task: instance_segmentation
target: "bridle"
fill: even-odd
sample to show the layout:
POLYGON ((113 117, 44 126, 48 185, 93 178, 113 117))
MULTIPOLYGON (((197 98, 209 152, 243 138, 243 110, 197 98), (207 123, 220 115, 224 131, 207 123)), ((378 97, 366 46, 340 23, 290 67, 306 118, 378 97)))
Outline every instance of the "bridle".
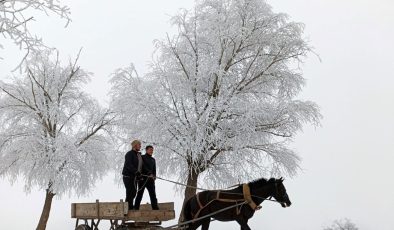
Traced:
MULTIPOLYGON (((272 198, 276 197, 274 196, 278 197, 279 195, 278 182, 275 181, 274 183, 275 185, 275 194, 270 196, 266 199, 271 200, 272 200, 272 198)), ((278 201, 277 201, 279 203, 283 203, 278 201)))
MULTIPOLYGON (((263 200, 263 201, 266 200, 279 203, 283 203, 284 202, 280 202, 275 199, 271 199, 275 197, 275 196, 279 196, 278 182, 276 181, 274 182, 275 188, 275 193, 273 195, 269 196, 266 198, 251 194, 251 198, 252 197, 263 200)), ((231 191, 230 193, 228 192, 222 192, 225 193, 231 194, 231 191)), ((266 185, 263 187, 268 186, 270 185, 266 185)))

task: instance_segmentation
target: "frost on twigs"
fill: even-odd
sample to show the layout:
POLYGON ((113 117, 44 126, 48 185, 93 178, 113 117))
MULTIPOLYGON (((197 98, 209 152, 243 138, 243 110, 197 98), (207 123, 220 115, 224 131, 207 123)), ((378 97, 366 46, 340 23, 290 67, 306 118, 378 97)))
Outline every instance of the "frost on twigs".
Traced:
POLYGON ((336 220, 331 224, 332 225, 323 229, 325 230, 358 230, 359 228, 350 220, 346 218, 345 219, 337 220, 336 220))
POLYGON ((123 137, 142 139, 147 144, 156 145, 159 168, 163 174, 176 176, 179 181, 185 183, 192 177, 202 175, 207 186, 222 186, 263 176, 295 175, 299 169, 300 157, 292 150, 288 148, 288 144, 304 124, 311 123, 318 126, 321 115, 315 103, 296 99, 305 83, 299 65, 311 49, 303 37, 303 24, 290 21, 287 15, 273 12, 268 4, 260 0, 206 0, 198 2, 194 9, 190 11, 184 10, 172 18, 172 23, 178 30, 175 36, 167 35, 164 39, 156 41, 156 51, 148 73, 144 76, 138 77, 133 66, 116 71, 113 76, 113 85, 111 93, 113 109, 120 114, 119 126, 123 131, 123 137))
POLYGON ((14 182, 18 177, 24 180, 27 191, 35 187, 39 189, 47 189, 52 193, 59 195, 74 192, 78 195, 82 195, 88 192, 97 180, 101 178, 109 167, 110 161, 107 157, 111 150, 111 139, 107 138, 112 131, 112 123, 115 115, 107 109, 101 107, 98 102, 84 92, 82 88, 89 80, 91 75, 77 64, 78 58, 63 66, 56 52, 47 50, 29 55, 22 67, 24 71, 21 76, 15 76, 6 82, 0 81, 0 153, 0 177, 5 177, 14 182))
MULTIPOLYGON (((29 24, 34 20, 31 12, 40 11, 48 15, 50 14, 54 14, 66 20, 66 25, 71 21, 70 16, 70 9, 66 6, 62 5, 56 0, 0 0, 0 35, 8 39, 11 39, 21 50, 25 50, 25 56, 17 68, 21 66, 25 58, 33 51, 37 52, 45 48, 45 46, 40 38, 31 33, 29 24)), ((1 43, 0 48, 2 48, 1 43)))

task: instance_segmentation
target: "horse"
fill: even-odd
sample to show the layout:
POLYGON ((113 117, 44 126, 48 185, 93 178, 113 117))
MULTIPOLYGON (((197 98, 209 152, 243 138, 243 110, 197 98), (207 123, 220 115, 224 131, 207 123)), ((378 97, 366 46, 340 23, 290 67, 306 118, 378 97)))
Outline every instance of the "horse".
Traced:
POLYGON ((246 184, 240 185, 233 189, 229 190, 208 190, 198 193, 192 197, 185 203, 183 216, 184 216, 186 222, 192 222, 187 225, 187 229, 191 230, 195 230, 202 225, 202 230, 208 230, 210 224, 211 218, 221 221, 235 221, 241 226, 241 230, 252 230, 248 225, 248 220, 253 217, 255 211, 261 208, 260 204, 265 200, 273 198, 284 208, 291 206, 291 202, 284 186, 282 178, 278 179, 272 178, 268 180, 264 178, 260 178, 246 184), (207 215, 212 215, 206 218, 200 218, 207 215))

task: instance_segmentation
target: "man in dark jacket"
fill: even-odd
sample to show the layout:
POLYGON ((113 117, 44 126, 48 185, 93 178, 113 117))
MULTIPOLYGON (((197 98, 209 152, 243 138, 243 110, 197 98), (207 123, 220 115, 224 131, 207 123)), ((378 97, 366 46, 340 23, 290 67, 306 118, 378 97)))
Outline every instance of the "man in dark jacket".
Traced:
POLYGON ((143 162, 142 157, 140 152, 141 146, 141 142, 138 140, 134 140, 131 144, 132 150, 126 153, 124 166, 122 171, 123 179, 124 184, 126 189, 126 202, 128 202, 128 207, 130 211, 134 209, 133 201, 137 191, 137 185, 138 181, 141 177, 142 170, 143 166, 143 162))
POLYGON ((152 155, 153 155, 153 150, 154 150, 153 146, 148 145, 147 147, 146 145, 146 154, 142 156, 144 164, 143 173, 143 174, 147 176, 142 177, 145 179, 139 181, 139 189, 135 202, 135 210, 139 210, 140 205, 143 195, 145 187, 146 187, 149 193, 151 204, 153 210, 158 210, 159 208, 155 190, 156 168, 156 164, 155 160, 152 155))

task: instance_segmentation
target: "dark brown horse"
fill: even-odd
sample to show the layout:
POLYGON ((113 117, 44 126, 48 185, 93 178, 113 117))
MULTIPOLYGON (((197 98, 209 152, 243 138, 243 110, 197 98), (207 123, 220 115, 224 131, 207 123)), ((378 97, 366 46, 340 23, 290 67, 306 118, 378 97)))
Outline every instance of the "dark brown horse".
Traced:
POLYGON ((188 225, 188 229, 194 230, 202 225, 202 230, 208 230, 211 218, 221 221, 237 221, 241 227, 241 230, 249 230, 248 221, 254 214, 256 210, 260 208, 260 204, 265 200, 272 197, 285 208, 290 206, 291 204, 289 197, 283 184, 283 179, 278 179, 272 178, 268 180, 262 178, 229 190, 211 190, 198 193, 185 203, 184 212, 185 221, 193 220, 208 215, 215 214, 207 218, 193 222, 188 225), (219 211, 227 208, 229 209, 221 212, 219 211), (236 206, 237 207, 230 208, 232 206, 236 206))

